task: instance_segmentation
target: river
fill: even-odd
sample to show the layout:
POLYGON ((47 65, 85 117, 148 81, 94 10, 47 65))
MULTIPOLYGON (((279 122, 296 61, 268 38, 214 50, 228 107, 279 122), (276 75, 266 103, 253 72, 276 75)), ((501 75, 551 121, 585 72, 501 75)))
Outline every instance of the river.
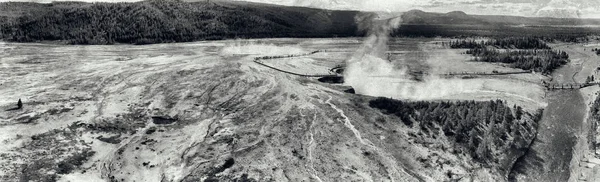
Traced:
MULTIPOLYGON (((544 111, 542 119, 539 123, 538 128, 538 133, 530 148, 525 155, 518 159, 513 168, 509 176, 509 181, 539 181, 543 182, 552 181, 568 181, 570 174, 570 163, 573 156, 574 148, 578 141, 577 135, 581 132, 583 123, 585 119, 586 106, 584 98, 579 90, 565 90, 561 91, 554 91, 548 92, 546 100, 548 104, 544 111)), ((552 75, 556 83, 572 83, 576 81, 574 77, 582 68, 570 64, 558 70, 552 75)))

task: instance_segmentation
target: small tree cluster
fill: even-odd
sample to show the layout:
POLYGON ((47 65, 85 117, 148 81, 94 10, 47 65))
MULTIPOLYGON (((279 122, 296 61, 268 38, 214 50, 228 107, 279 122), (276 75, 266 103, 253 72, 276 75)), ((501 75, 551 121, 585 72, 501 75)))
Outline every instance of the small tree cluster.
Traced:
POLYGON ((600 49, 596 48, 592 49, 592 51, 596 53, 598 55, 600 55, 600 49))
POLYGON ((595 78, 592 74, 590 77, 589 75, 586 79, 586 83, 590 83, 595 81, 595 78))

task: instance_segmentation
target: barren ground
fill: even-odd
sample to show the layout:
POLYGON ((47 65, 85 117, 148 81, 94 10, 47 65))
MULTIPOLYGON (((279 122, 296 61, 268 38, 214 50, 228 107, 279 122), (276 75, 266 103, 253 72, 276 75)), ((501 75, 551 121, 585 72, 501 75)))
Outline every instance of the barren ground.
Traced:
MULTIPOLYGON (((222 41, 151 45, 73 46, 38 44, 0 43, 0 181, 14 181, 32 179, 56 179, 64 181, 105 181, 109 179, 128 181, 193 181, 211 179, 244 179, 288 181, 325 181, 342 180, 378 181, 503 180, 462 154, 456 154, 446 149, 453 147, 444 139, 433 140, 418 135, 420 129, 408 127, 367 106, 369 97, 344 93, 346 87, 321 83, 313 79, 288 75, 254 63, 253 58, 259 56, 303 53, 318 50, 326 51, 305 57, 269 60, 264 62, 287 70, 304 73, 328 74, 329 68, 343 63, 361 43, 358 39, 260 39, 246 42, 222 41), (23 99, 24 109, 11 110, 19 98, 23 99), (82 164, 75 163, 83 158, 88 160, 82 164)), ((458 89, 470 88, 466 93, 449 92, 442 94, 433 94, 432 100, 453 100, 472 99, 481 100, 500 99, 534 110, 544 106, 544 92, 538 81, 546 77, 537 74, 484 77, 465 80, 456 78, 449 81, 463 84, 458 89)), ((396 56, 414 68, 440 73, 444 72, 510 70, 502 66, 468 62, 468 58, 457 50, 445 50, 432 39, 403 39, 392 46, 392 50, 400 50, 396 56), (431 68, 425 68, 419 59, 426 59, 431 68)), ((434 92, 445 87, 432 87, 434 92)))

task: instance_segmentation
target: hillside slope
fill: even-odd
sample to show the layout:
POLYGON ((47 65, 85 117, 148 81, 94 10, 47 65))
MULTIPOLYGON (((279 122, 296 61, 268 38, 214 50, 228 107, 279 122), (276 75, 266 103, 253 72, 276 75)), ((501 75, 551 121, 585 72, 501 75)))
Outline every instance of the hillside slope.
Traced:
POLYGON ((0 9, 7 10, 4 14, 11 21, 4 21, 1 36, 10 41, 22 42, 52 40, 62 40, 74 44, 151 43, 178 42, 230 38, 286 37, 320 37, 343 36, 358 36, 354 16, 359 12, 345 11, 332 11, 294 7, 273 7, 248 4, 244 5, 220 2, 146 1, 135 3, 95 3, 57 2, 49 4, 17 3, 0 3, 0 9))
MULTIPOLYGON (((47 4, 16 2, 0 3, 0 38, 8 41, 25 42, 50 41, 62 41, 69 44, 110 44, 119 43, 142 44, 238 38, 302 37, 333 37, 364 36, 364 32, 359 29, 354 17, 363 13, 354 11, 341 11, 251 3, 220 1, 209 1, 187 2, 170 0, 166 1, 151 0, 133 3, 102 3, 58 2, 47 4)), ((439 36, 447 37, 466 36, 532 36, 554 38, 565 40, 575 40, 580 37, 597 34, 600 20, 584 19, 532 18, 525 17, 469 15, 459 11, 447 13, 433 13, 413 10, 403 13, 404 25, 395 31, 393 35, 400 36, 432 37, 439 36), (582 25, 593 25, 588 27, 582 25)))

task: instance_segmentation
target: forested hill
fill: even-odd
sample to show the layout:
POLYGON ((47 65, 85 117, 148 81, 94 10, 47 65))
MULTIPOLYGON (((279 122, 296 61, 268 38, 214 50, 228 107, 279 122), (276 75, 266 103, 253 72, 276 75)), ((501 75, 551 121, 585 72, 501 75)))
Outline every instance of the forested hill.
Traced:
MULTIPOLYGON (((104 3, 58 2, 46 4, 19 2, 10 2, 0 3, 0 39, 8 41, 25 42, 50 41, 61 41, 71 44, 103 44, 124 43, 141 44, 239 38, 306 37, 332 37, 365 36, 364 32, 359 30, 354 18, 362 12, 329 10, 299 7, 292 7, 234 1, 218 0, 187 2, 176 0, 150 0, 136 3, 104 3)), ((600 25, 600 20, 587 20, 470 15, 461 12, 435 13, 412 10, 402 14, 403 25, 393 32, 393 36, 423 37, 433 37, 437 36, 448 37, 480 36, 495 37, 530 36, 573 41, 600 32, 600 26, 585 27, 580 25, 600 25)))
POLYGON ((292 37, 315 37, 360 36, 353 17, 359 12, 351 11, 333 11, 296 7, 276 7, 268 5, 245 3, 231 3, 219 1, 211 2, 191 2, 155 0, 133 3, 102 3, 56 2, 48 4, 24 3, 0 3, 1 36, 4 40, 21 42, 59 40, 74 44, 97 44, 130 43, 138 44, 151 43, 178 42, 232 38, 292 37))

